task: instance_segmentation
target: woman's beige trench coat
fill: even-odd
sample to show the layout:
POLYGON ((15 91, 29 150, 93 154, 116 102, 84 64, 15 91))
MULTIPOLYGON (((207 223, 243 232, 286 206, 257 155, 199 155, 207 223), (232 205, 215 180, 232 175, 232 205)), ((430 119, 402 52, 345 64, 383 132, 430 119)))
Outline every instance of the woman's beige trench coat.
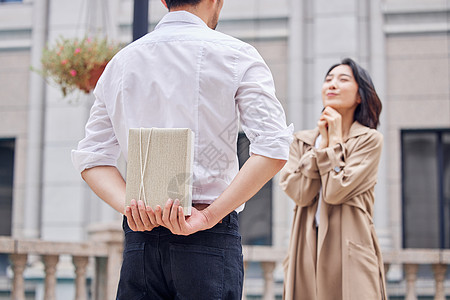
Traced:
POLYGON ((374 300, 387 299, 386 294, 382 256, 380 250, 373 223, 374 193, 383 140, 382 135, 375 130, 364 126, 356 121, 352 124, 347 140, 331 148, 319 149, 314 148, 315 141, 319 133, 318 129, 296 132, 291 146, 289 161, 281 172, 281 185, 284 190, 296 203, 288 256, 285 262, 285 277, 284 300, 374 300), (315 216, 321 188, 322 200, 320 206, 318 232, 316 236, 315 216))

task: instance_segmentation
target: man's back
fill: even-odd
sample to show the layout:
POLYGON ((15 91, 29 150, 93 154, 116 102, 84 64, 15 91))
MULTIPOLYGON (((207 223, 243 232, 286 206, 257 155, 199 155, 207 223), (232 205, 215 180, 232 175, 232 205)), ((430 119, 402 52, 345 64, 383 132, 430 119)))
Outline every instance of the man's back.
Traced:
MULTIPOLYGON (((121 150, 127 158, 127 135, 129 128, 149 127, 172 128, 191 128, 195 133, 193 202, 210 203, 216 199, 230 183, 238 171, 236 144, 238 131, 239 111, 242 127, 252 143, 254 153, 268 156, 267 149, 258 153, 258 143, 265 143, 271 138, 270 133, 276 131, 283 131, 286 127, 282 108, 275 96, 275 92, 270 72, 263 60, 253 47, 236 39, 210 29, 200 18, 188 12, 183 11, 168 13, 154 31, 124 49, 111 61, 94 92, 97 98, 94 108, 103 109, 110 119, 118 145, 110 149, 108 155, 115 158, 121 150), (282 122, 272 116, 283 116, 282 122)), ((286 140, 290 138, 289 131, 286 131, 286 140)), ((85 140, 81 144, 85 143, 89 146, 90 140, 85 140)), ((280 158, 287 154, 278 153, 280 158)))

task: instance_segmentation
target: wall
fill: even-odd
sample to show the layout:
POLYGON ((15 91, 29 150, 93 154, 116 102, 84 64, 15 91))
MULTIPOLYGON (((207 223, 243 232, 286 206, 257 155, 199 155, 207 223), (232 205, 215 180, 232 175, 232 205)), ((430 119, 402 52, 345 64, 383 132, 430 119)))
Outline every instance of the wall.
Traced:
POLYGON ((385 7, 386 30, 387 92, 387 102, 386 108, 389 126, 386 136, 389 170, 387 174, 389 189, 392 234, 395 247, 400 248, 402 244, 402 225, 401 162, 401 144, 400 129, 437 128, 446 128, 450 127, 449 57, 450 53, 449 26, 449 1, 402 1, 388 0, 385 7))
POLYGON ((25 195, 26 167, 28 104, 28 96, 30 53, 31 19, 32 6, 25 4, 21 5, 13 4, 0 4, 0 30, 0 138, 16 138, 15 150, 16 148, 15 159, 13 202, 13 234, 18 234, 23 226, 23 211, 25 195))

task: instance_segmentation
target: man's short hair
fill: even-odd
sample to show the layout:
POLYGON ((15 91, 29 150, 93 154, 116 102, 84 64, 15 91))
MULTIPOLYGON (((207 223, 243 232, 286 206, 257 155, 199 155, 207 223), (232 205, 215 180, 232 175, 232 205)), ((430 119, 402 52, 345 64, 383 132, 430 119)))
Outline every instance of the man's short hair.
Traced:
POLYGON ((166 3, 169 10, 172 8, 175 8, 184 5, 193 5, 193 6, 198 4, 203 0, 166 0, 166 3))

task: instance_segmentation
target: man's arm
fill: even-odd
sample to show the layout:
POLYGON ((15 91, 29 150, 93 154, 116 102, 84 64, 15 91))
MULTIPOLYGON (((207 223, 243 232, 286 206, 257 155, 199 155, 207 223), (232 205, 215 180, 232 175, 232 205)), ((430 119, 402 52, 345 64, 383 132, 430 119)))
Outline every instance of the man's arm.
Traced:
POLYGON ((125 214, 130 228, 134 230, 151 230, 155 227, 159 226, 156 221, 153 211, 149 206, 146 206, 142 200, 131 200, 131 205, 125 208, 126 188, 125 182, 116 167, 110 166, 98 166, 93 168, 85 169, 81 174, 82 177, 94 192, 104 201, 121 214, 125 214))
POLYGON ((116 167, 110 166, 98 166, 93 168, 85 169, 81 174, 82 177, 94 192, 104 201, 117 211, 122 214, 124 213, 126 188, 124 180, 119 172, 116 167))
POLYGON ((187 235, 213 227, 215 225, 228 214, 247 201, 261 189, 274 175, 280 171, 287 161, 285 160, 274 159, 259 155, 253 154, 246 162, 230 185, 211 205, 202 211, 198 211, 193 208, 193 212, 191 216, 185 218, 183 211, 178 202, 169 202, 162 210, 157 208, 155 212, 158 224, 168 228, 175 234, 187 235))

